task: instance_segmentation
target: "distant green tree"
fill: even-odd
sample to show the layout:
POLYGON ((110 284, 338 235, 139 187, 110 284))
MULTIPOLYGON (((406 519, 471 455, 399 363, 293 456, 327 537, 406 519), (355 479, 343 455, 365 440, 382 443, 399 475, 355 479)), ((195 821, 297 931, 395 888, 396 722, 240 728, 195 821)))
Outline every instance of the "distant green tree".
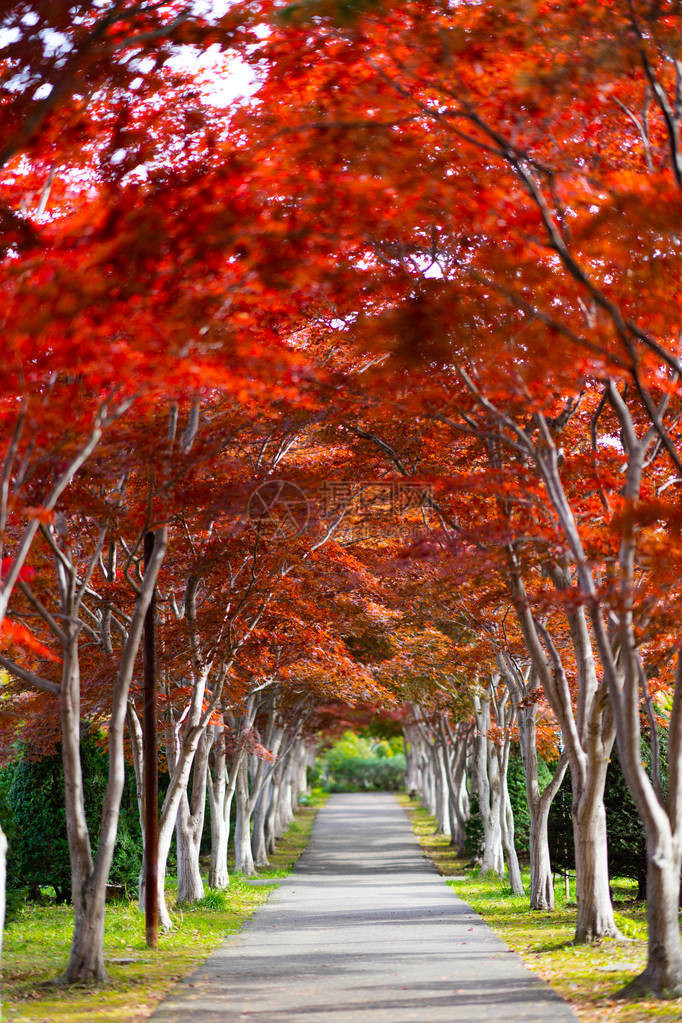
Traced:
POLYGON ((396 790, 402 789, 404 784, 405 762, 402 736, 378 737, 366 729, 360 734, 348 730, 319 759, 311 778, 313 784, 321 783, 330 791, 336 792, 396 790))

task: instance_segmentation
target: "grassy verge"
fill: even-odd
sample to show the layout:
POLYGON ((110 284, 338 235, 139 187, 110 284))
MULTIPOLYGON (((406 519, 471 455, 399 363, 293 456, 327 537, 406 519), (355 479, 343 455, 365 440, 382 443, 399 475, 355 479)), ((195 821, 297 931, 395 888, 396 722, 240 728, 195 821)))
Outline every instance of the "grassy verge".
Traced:
MULTIPOLYGON (((679 1021, 682 1017, 682 1000, 667 1001, 645 1000, 622 1001, 615 997, 618 991, 643 968, 646 957, 646 923, 644 906, 633 902, 633 884, 626 880, 615 880, 612 886, 617 923, 628 941, 607 940, 587 947, 573 944, 575 921, 575 893, 572 887, 566 900, 562 884, 556 888, 556 909, 550 914, 531 912, 527 897, 512 896, 505 879, 481 877, 478 871, 466 868, 465 862, 458 858, 444 837, 436 834, 435 821, 419 803, 402 794, 399 799, 406 810, 420 844, 442 874, 449 878, 448 883, 524 961, 527 966, 551 984, 571 1004, 580 1020, 614 1023, 645 1023, 649 1021, 679 1021)), ((524 885, 528 888, 529 875, 524 872, 524 885)))
MULTIPOLYGON (((111 982, 105 987, 54 988, 45 985, 63 971, 67 961, 73 926, 72 907, 28 904, 5 934, 3 950, 3 1019, 18 1023, 137 1023, 147 1018, 175 981, 194 969, 228 935, 236 932, 272 891, 271 886, 255 886, 235 876, 226 892, 209 891, 204 902, 170 912, 175 926, 169 934, 161 936, 158 951, 150 951, 144 944, 144 920, 135 903, 115 902, 106 907, 105 952, 111 982)), ((316 792, 300 810, 289 831, 280 842, 268 871, 259 872, 259 877, 285 877, 307 845, 317 811, 326 798, 316 792)), ((168 885, 169 904, 174 902, 176 889, 168 885)))

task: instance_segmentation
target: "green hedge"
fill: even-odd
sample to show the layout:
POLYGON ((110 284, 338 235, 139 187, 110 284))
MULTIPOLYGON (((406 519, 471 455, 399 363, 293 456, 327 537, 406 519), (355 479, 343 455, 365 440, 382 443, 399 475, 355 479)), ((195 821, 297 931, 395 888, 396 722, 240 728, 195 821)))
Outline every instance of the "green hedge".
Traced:
MULTIPOLYGON (((23 753, 18 759, 0 772, 0 821, 8 834, 8 879, 9 901, 13 906, 19 896, 39 897, 41 887, 54 887, 57 901, 69 901, 71 897, 71 876, 66 827, 63 768, 60 753, 36 760, 23 753)), ((127 768, 117 839, 109 881, 133 890, 138 886, 142 846, 132 769, 127 768)), ((108 756, 86 731, 81 742, 81 758, 85 791, 86 815, 95 852, 108 773, 108 756)))
POLYGON ((405 757, 401 754, 389 757, 349 757, 337 762, 329 772, 325 780, 326 786, 331 792, 384 791, 399 791, 404 787, 405 757))

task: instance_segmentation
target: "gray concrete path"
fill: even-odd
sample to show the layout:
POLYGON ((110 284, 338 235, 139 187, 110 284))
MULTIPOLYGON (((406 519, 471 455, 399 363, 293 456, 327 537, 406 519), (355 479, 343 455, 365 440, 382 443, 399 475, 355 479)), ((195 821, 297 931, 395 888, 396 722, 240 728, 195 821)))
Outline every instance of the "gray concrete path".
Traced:
POLYGON ((310 844, 294 871, 237 935, 228 939, 196 972, 179 984, 151 1017, 157 1023, 441 1023, 483 1023, 490 1020, 509 1022, 575 1023, 576 1017, 545 983, 524 967, 521 961, 444 882, 419 847, 404 811, 391 794, 333 795, 317 817, 310 844))

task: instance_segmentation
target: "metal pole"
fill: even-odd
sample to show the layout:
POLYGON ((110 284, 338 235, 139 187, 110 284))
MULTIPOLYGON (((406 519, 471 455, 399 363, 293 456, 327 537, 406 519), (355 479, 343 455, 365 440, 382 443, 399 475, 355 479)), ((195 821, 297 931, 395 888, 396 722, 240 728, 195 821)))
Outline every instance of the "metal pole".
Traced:
MULTIPOLYGON (((158 881, 158 777, 156 691, 156 589, 155 586, 149 607, 145 616, 143 649, 144 677, 143 743, 144 757, 145 863, 144 867, 145 887, 145 930, 147 947, 158 948, 159 914, 158 881)), ((154 547, 154 532, 148 531, 145 535, 144 550, 145 572, 150 565, 154 547)))

